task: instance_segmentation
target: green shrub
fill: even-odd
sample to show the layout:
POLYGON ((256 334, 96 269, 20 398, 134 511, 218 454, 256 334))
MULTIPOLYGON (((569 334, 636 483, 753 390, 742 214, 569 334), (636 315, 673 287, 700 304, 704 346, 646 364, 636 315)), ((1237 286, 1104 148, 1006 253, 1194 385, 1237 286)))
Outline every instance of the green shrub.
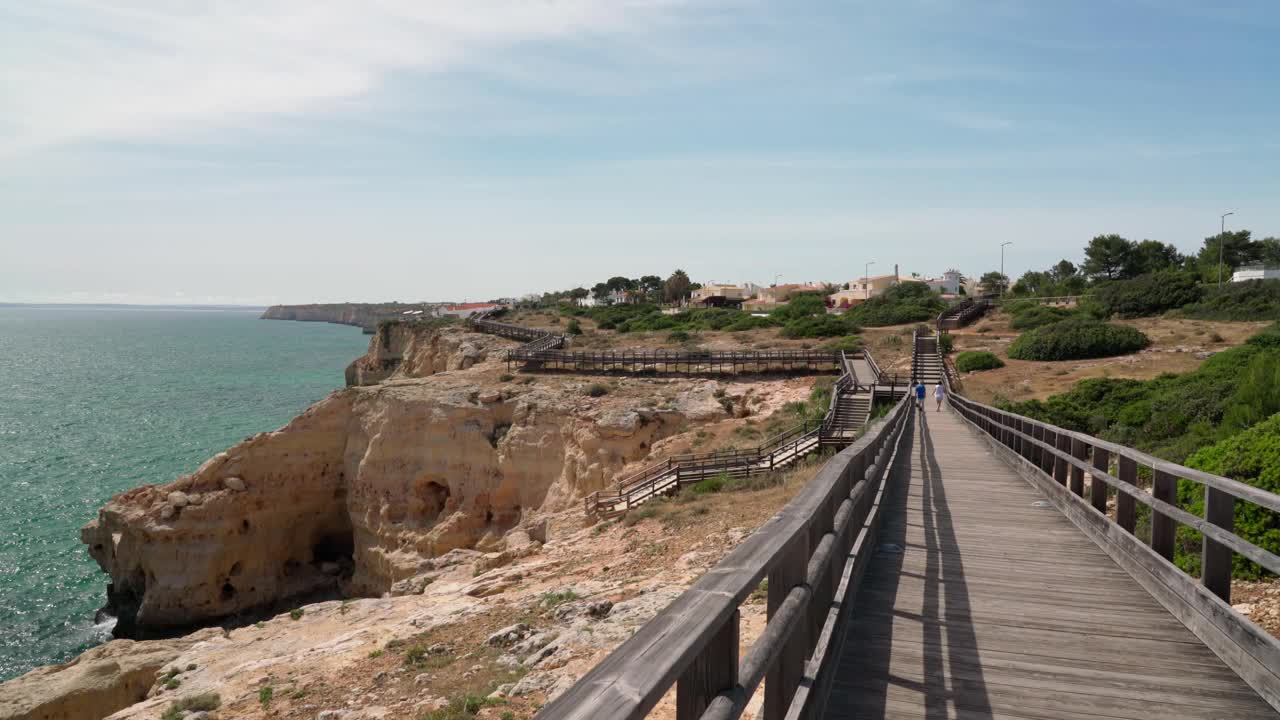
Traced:
MULTIPOLYGON (((1272 493, 1280 493, 1280 413, 1227 439, 1198 451, 1188 459, 1187 466, 1231 478, 1272 493)), ((1273 554, 1280 554, 1280 514, 1243 501, 1237 501, 1234 510, 1234 533, 1273 554)), ((1184 527, 1179 529, 1179 544, 1188 551, 1178 559, 1180 566, 1191 572, 1199 571, 1199 533, 1184 527)), ((1179 487, 1179 500, 1194 514, 1203 516, 1203 490, 1201 486, 1182 480, 1179 487)), ((1233 576, 1237 578, 1257 579, 1270 575, 1264 568, 1241 556, 1235 554, 1233 562, 1233 576)))
POLYGON ((260 703, 263 708, 267 708, 273 700, 274 690, 272 686, 264 686, 259 689, 258 698, 260 703))
POLYGON ((1196 304, 1201 300, 1203 291, 1194 275, 1173 269, 1139 276, 1133 279, 1110 282, 1100 287, 1093 295, 1105 316, 1116 316, 1127 318, 1150 316, 1196 304))
POLYGON ((1178 314, 1185 317, 1200 319, 1235 321, 1262 320, 1280 320, 1280 280, 1255 280, 1251 281, 1226 283, 1220 288, 1211 285, 1205 289, 1203 299, 1198 303, 1184 307, 1178 314))
POLYGON ((937 341, 939 352, 944 355, 950 355, 954 349, 954 337, 949 333, 943 332, 938 335, 937 341))
POLYGON ((689 487, 692 494, 707 494, 718 493, 722 491, 729 479, 727 475, 722 474, 701 480, 689 487))
POLYGON ((567 333, 571 335, 581 335, 583 332, 578 318, 572 318, 568 323, 566 327, 567 333))
POLYGON ((1010 327, 1016 330, 1030 330, 1067 319, 1073 315, 1072 311, 1062 308, 1040 305, 1034 305, 1013 314, 1010 327))
POLYGON ((856 335, 848 335, 827 342, 822 345, 823 349, 834 351, 842 351, 848 353, 854 353, 861 352, 864 347, 862 339, 856 335))
POLYGON ((600 383, 593 383, 584 390, 584 394, 590 397, 600 397, 606 395, 609 391, 607 387, 600 383))
POLYGON ((209 712, 220 708, 220 695, 216 693, 204 693, 199 695, 189 696, 176 701, 163 713, 162 720, 178 720, 184 713, 195 712, 209 712))
POLYGON ((908 281, 891 287, 879 296, 873 297, 844 313, 852 322, 862 326, 878 327, 934 320, 946 306, 946 302, 925 283, 908 281))
POLYGON ((301 608, 294 608, 289 613, 292 620, 296 621, 301 619, 304 614, 304 610, 301 608))
POLYGON ((1047 325, 1027 332, 1018 337, 1009 347, 1008 356, 1015 359, 1049 361, 1082 359, 1114 356, 1134 352, 1146 347, 1151 342, 1144 334, 1132 327, 1105 323, 1083 318, 1074 318, 1047 325))
POLYGON ((552 609, 566 602, 578 599, 578 596, 575 591, 568 589, 569 590, 547 592, 542 597, 541 604, 552 609))
POLYGON ((691 335, 687 332, 683 330, 678 330, 668 333, 667 340, 671 342, 687 342, 691 339, 691 335))
POLYGON ((994 369, 1004 367, 1005 363, 992 353, 985 351, 968 351, 958 355, 955 361, 957 370, 961 372, 971 372, 994 369))
POLYGON ((800 338, 838 337, 858 332, 860 328, 849 322, 846 315, 835 315, 827 314, 804 317, 787 322, 780 333, 783 337, 800 338))
POLYGON ((827 313, 824 298, 819 294, 805 293, 792 296, 787 304, 775 309, 770 313, 770 317, 777 323, 786 323, 796 320, 827 313))

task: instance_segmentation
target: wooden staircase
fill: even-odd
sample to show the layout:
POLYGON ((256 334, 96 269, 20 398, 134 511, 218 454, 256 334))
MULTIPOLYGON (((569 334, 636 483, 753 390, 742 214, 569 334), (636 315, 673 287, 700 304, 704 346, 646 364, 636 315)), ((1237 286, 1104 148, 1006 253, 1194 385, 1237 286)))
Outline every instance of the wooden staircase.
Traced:
POLYGON ((843 393, 838 397, 833 414, 825 430, 829 434, 833 436, 849 437, 856 436, 864 426, 870 416, 872 405, 872 394, 868 392, 855 392, 851 391, 843 393))
POLYGON ((938 350, 937 337, 933 335, 920 335, 915 337, 915 342, 912 369, 912 382, 923 382, 927 387, 942 382, 945 372, 943 360, 938 350))

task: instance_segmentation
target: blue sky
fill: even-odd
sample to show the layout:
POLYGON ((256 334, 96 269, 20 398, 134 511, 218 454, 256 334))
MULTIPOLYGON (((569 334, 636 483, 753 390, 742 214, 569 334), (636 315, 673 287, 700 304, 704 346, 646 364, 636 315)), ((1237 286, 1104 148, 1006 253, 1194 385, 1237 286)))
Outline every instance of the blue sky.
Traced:
POLYGON ((999 243, 1012 240, 1005 262, 1010 275, 1079 255, 1089 237, 1109 231, 1195 249, 1229 209, 1231 226, 1280 236, 1280 5, 1266 1, 1205 3, 1189 0, 770 2, 759 0, 532 0, 335 3, 268 0, 205 3, 0 0, 0 301, 277 302, 473 299, 592 284, 613 275, 666 274, 680 266, 702 281, 850 280, 865 266, 935 274, 952 265, 974 275, 999 266, 999 243))

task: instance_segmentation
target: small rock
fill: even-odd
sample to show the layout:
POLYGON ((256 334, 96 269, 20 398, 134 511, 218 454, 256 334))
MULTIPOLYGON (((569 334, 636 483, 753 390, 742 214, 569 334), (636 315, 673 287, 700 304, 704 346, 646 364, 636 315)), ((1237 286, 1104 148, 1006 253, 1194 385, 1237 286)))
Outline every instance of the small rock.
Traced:
POLYGON ((169 503, 176 508, 180 508, 186 506, 189 502, 188 496, 184 492, 178 491, 173 491, 168 494, 167 499, 169 503))
POLYGON ((202 504, 203 500, 202 494, 198 493, 188 493, 187 498, 188 504, 193 505, 198 505, 202 504))
POLYGON ((486 639, 486 643, 491 646, 500 647, 508 647, 523 639, 528 636, 530 629, 528 625, 524 623, 518 623, 499 630, 492 634, 486 639))
MULTIPOLYGON (((229 490, 237 492, 243 491, 247 488, 244 482, 240 477, 228 477, 223 479, 223 485, 229 490)), ((325 711, 328 712, 337 712, 335 711, 325 711)))
POLYGON ((172 519, 176 514, 176 509, 173 505, 166 503, 161 506, 159 514, 160 518, 166 520, 172 519))
POLYGON ((374 676, 373 680, 375 684, 380 684, 386 681, 389 675, 387 671, 381 671, 374 676))
POLYGON ((1254 607, 1252 603, 1240 603, 1232 606, 1234 610, 1244 615, 1250 615, 1253 613, 1254 607))
POLYGON ((422 673, 415 676, 414 681, 413 681, 415 685, 422 685, 428 683, 430 680, 430 675, 427 673, 422 673))
POLYGON ((501 393, 497 390, 487 390, 481 392, 478 396, 479 402, 487 404, 498 402, 501 398, 501 393))
POLYGON ((427 652, 430 654, 445 654, 449 652, 449 647, 443 643, 437 643, 427 647, 427 652))
POLYGON ((208 720, 210 716, 208 712, 204 711, 198 711, 192 713, 185 716, 186 720, 208 720))
POLYGON ((342 710, 325 710, 316 715, 316 720, 342 720, 347 717, 348 713, 342 710))
POLYGON ((321 572, 326 575, 333 576, 340 574, 341 570, 341 566, 335 562, 322 562, 319 567, 321 572))
POLYGON ((613 605, 612 601, 608 600, 600 600, 588 603, 585 608, 585 611, 588 616, 595 618, 602 618, 608 615, 612 609, 613 605))

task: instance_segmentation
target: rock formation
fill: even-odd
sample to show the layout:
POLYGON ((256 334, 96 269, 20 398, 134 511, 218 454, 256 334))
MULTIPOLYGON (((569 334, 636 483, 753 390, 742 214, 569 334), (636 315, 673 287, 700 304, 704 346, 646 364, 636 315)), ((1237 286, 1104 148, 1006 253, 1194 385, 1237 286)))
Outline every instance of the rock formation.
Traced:
POLYGON ((411 322, 381 323, 370 342, 368 353, 352 362, 346 369, 346 385, 370 385, 377 384, 395 375, 401 377, 425 377, 439 372, 468 369, 492 356, 500 357, 502 351, 512 346, 511 342, 493 336, 467 332, 463 326, 436 326, 411 322))
POLYGON ((270 306, 262 315, 261 319, 288 320, 310 322, 323 322, 359 326, 370 332, 383 320, 402 320, 406 311, 421 311, 425 314, 431 311, 433 304, 417 303, 413 304, 391 303, 370 304, 360 303, 338 303, 333 304, 281 305, 270 306))
MULTIPOLYGON (((491 350, 512 342, 450 328, 416 336, 385 336, 390 349, 401 348, 394 377, 383 384, 334 392, 278 431, 252 436, 169 485, 140 487, 113 498, 82 531, 82 542, 111 579, 107 602, 124 637, 166 632, 265 607, 284 599, 327 593, 355 596, 381 595, 399 580, 413 576, 427 560, 459 547, 500 552, 513 530, 535 528, 541 513, 575 506, 583 495, 606 486, 625 465, 647 458, 656 443, 695 424, 727 418, 735 402, 745 408, 757 384, 742 383, 730 394, 712 380, 621 378, 604 397, 586 397, 587 379, 546 376, 511 382, 491 350)), ((372 356, 376 356, 384 338, 374 337, 372 356)))

